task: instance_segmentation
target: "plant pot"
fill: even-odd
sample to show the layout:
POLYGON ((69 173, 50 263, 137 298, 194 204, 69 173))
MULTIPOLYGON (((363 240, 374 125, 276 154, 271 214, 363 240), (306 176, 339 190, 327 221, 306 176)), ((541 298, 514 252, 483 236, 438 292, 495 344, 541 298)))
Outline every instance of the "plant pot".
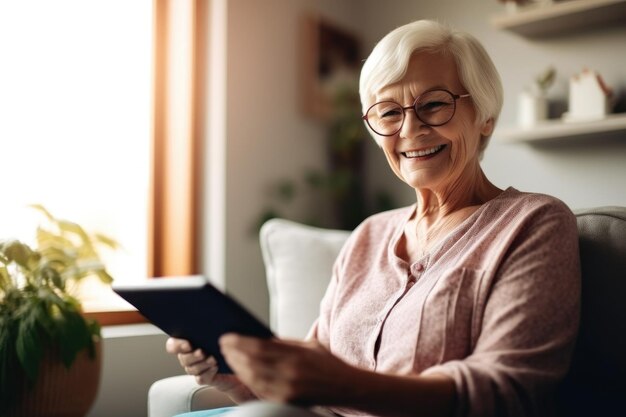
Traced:
POLYGON ((98 390, 101 372, 102 354, 102 344, 99 340, 95 345, 96 349, 95 358, 90 358, 87 350, 80 351, 69 370, 64 366, 56 352, 46 351, 41 363, 38 376, 34 387, 28 387, 27 381, 21 381, 18 398, 14 406, 6 417, 83 417, 87 415, 95 400, 98 390))

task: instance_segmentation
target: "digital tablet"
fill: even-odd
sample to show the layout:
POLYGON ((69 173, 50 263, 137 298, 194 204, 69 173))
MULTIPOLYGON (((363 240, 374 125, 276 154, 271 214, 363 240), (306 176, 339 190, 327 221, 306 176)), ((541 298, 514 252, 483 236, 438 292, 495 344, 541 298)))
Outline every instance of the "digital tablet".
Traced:
POLYGON ((236 301, 212 285, 202 276, 174 277, 149 279, 141 283, 123 284, 113 284, 113 290, 135 307, 143 316, 170 336, 189 340, 194 348, 200 348, 208 355, 214 356, 217 361, 219 373, 233 373, 220 352, 218 340, 222 334, 231 332, 263 338, 273 338, 272 331, 236 301))

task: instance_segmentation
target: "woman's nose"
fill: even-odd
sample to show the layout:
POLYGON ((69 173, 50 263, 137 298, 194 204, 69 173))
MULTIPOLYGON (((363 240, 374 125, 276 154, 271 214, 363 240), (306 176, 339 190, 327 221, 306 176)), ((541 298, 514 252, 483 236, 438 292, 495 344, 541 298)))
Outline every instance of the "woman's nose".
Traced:
POLYGON ((420 131, 425 131, 423 130, 429 126, 420 120, 413 109, 406 109, 405 114, 404 121, 400 133, 401 137, 410 138, 415 137, 420 134, 420 131))

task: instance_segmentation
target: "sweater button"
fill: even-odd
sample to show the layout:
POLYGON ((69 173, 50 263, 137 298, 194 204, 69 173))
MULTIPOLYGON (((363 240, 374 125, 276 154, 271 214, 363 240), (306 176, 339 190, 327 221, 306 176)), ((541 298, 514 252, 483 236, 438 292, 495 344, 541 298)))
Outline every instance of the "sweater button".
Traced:
POLYGON ((416 271, 421 272, 424 270, 424 267, 422 263, 420 263, 415 266, 416 271))

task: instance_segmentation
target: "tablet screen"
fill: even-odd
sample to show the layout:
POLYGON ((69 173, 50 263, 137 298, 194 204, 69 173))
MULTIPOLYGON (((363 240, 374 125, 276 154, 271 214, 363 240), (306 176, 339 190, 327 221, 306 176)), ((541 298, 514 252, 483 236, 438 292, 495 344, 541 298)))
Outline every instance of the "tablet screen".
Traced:
POLYGON ((141 283, 127 284, 113 284, 113 290, 135 307, 143 316, 170 336, 189 340, 195 348, 200 348, 207 354, 216 358, 220 373, 232 373, 219 350, 218 339, 222 334, 231 332, 264 338, 274 337, 270 329, 233 299, 212 285, 202 275, 193 277, 159 278, 151 279, 141 283))

